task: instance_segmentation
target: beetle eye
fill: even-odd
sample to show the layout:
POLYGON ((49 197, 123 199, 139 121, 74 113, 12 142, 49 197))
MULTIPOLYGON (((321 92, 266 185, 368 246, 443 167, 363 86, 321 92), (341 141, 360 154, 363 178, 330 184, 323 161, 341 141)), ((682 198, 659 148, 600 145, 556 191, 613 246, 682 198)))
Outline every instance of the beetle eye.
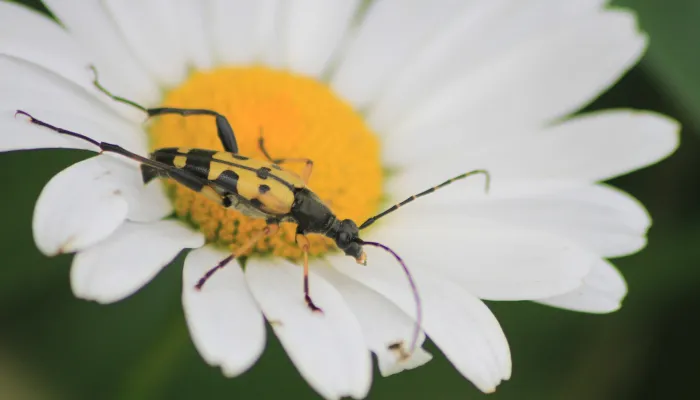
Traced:
POLYGON ((345 231, 338 233, 338 241, 337 239, 338 244, 342 247, 345 247, 348 243, 350 241, 350 237, 351 235, 347 232, 343 232, 345 231))

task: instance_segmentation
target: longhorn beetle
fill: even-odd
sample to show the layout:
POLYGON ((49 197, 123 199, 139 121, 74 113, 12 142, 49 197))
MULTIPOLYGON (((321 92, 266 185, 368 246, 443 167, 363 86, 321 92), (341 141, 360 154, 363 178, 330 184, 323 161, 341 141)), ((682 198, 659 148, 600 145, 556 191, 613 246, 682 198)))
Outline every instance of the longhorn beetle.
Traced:
MULTIPOLYGON (((410 351, 406 353, 401 342, 389 345, 388 349, 397 351, 402 358, 406 358, 415 350, 421 326, 422 312, 419 294, 413 278, 401 257, 389 247, 380 243, 362 240, 359 236, 359 231, 368 227, 381 218, 418 198, 431 193, 454 182, 476 174, 483 174, 485 178, 485 190, 489 188, 490 176, 487 170, 474 170, 457 176, 429 189, 414 195, 368 219, 359 226, 350 219, 339 220, 334 214, 307 185, 313 166, 313 160, 301 158, 274 158, 266 151, 262 132, 257 143, 266 160, 253 159, 239 154, 234 132, 226 117, 213 110, 162 107, 156 108, 147 108, 127 99, 114 95, 100 84, 95 68, 91 67, 94 73, 94 86, 115 101, 129 105, 145 112, 148 117, 173 114, 185 117, 195 115, 207 115, 215 118, 217 133, 225 151, 176 147, 155 149, 147 158, 129 151, 118 145, 95 140, 82 134, 54 126, 35 118, 25 111, 17 110, 16 114, 27 116, 30 122, 62 134, 86 141, 100 148, 100 153, 111 152, 139 162, 144 184, 158 177, 170 178, 192 190, 200 193, 224 207, 234 209, 249 217, 266 219, 267 225, 242 245, 238 252, 243 253, 253 246, 260 238, 278 232, 280 222, 291 222, 297 224, 295 239, 303 253, 303 288, 305 302, 313 312, 322 312, 311 299, 308 276, 308 254, 310 245, 306 235, 314 233, 330 237, 346 255, 353 257, 359 264, 366 265, 367 258, 362 246, 378 247, 391 254, 401 266, 410 284, 416 305, 416 321, 410 351), (282 168, 283 163, 304 162, 304 169, 300 175, 282 168)), ((195 286, 199 291, 214 273, 236 258, 236 254, 231 254, 205 273, 195 286)))

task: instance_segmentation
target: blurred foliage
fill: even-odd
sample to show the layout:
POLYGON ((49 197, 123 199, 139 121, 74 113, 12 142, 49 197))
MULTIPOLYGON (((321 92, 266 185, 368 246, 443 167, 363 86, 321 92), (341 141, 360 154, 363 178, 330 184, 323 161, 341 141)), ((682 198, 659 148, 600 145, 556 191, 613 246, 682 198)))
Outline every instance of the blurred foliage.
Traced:
MULTIPOLYGON (((438 357, 425 367, 382 380, 376 372, 370 398, 513 399, 648 399, 693 397, 700 350, 696 338, 700 336, 700 272, 697 265, 700 261, 700 189, 700 149, 696 136, 700 120, 700 54, 698 50, 700 3, 694 0, 621 0, 615 3, 637 9, 642 27, 653 38, 645 60, 589 108, 629 107, 657 110, 680 120, 684 124, 683 144, 677 154, 662 164, 611 182, 642 200, 655 218, 648 248, 636 255, 615 261, 627 278, 631 292, 620 312, 601 316, 568 312, 528 303, 490 303, 511 342, 515 375, 493 395, 482 395, 460 376, 432 344, 427 347, 438 357)), ((70 255, 46 259, 34 247, 31 232, 32 207, 42 187, 53 174, 87 155, 66 150, 1 154, 0 163, 3 176, 3 229, 0 233, 0 251, 4 260, 0 273, 0 396, 4 399, 172 399, 222 396, 240 398, 317 398, 292 365, 274 336, 268 335, 268 348, 254 368, 237 379, 227 379, 203 362, 190 342, 180 303, 182 256, 141 292, 117 304, 102 306, 73 298, 68 280, 70 255)))
POLYGON ((697 20, 700 15, 700 2, 692 0, 616 0, 614 4, 631 8, 637 11, 641 26, 651 34, 651 46, 645 58, 644 66, 659 85, 660 89, 674 102, 674 106, 697 128, 700 124, 700 74, 698 73, 700 65, 700 53, 697 49, 700 36, 700 25, 697 20))

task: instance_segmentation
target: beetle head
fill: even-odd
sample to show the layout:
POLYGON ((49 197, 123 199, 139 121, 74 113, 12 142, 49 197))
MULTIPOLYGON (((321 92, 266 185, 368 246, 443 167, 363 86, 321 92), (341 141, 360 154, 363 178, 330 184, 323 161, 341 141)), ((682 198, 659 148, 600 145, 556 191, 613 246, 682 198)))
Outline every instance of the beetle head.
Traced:
POLYGON ((359 230, 355 222, 349 219, 345 219, 340 222, 338 231, 334 239, 338 247, 347 255, 355 258, 358 263, 362 264, 366 264, 366 255, 362 248, 361 242, 359 239, 359 230))

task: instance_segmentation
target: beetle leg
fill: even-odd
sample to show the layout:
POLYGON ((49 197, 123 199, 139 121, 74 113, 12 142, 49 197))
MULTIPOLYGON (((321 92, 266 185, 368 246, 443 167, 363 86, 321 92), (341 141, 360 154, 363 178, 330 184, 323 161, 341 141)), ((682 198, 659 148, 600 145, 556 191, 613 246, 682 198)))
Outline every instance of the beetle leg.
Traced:
POLYGON ((277 158, 279 159, 272 158, 265 148, 264 141, 263 132, 261 127, 258 143, 259 148, 267 160, 275 164, 280 164, 294 162, 301 162, 305 163, 305 165, 301 175, 304 184, 308 184, 312 171, 314 162, 310 159, 304 158, 277 158))
POLYGON ((309 160, 306 160, 306 163, 302 172, 301 177, 305 185, 308 185, 308 182, 312 173, 313 167, 313 161, 309 160))
POLYGON ((176 114, 184 117, 194 115, 208 115, 216 117, 217 134, 224 148, 227 152, 238 153, 238 148, 234 132, 226 117, 213 110, 203 109, 169 108, 171 107, 147 108, 135 102, 113 94, 109 91, 99 82, 96 68, 91 66, 94 76, 93 83, 96 88, 111 98, 115 101, 123 103, 139 109, 147 113, 149 118, 155 116, 170 114, 176 114))
POLYGON ((309 269, 308 256, 310 244, 308 238, 298 230, 295 238, 297 243, 303 252, 304 261, 303 280, 304 294, 304 298, 308 307, 310 308, 312 312, 318 312, 322 313, 322 309, 316 306, 312 300, 310 296, 309 283, 309 269))
POLYGON ((213 110, 203 109, 172 108, 168 107, 162 107, 160 108, 151 108, 145 110, 149 117, 170 114, 176 114, 185 117, 195 115, 209 115, 215 117, 217 129, 217 134, 222 145, 225 151, 236 154, 238 151, 237 143, 234 132, 226 117, 213 110))
POLYGON ((275 234, 279 229, 279 225, 275 222, 273 223, 269 223, 259 232, 255 234, 239 248, 237 252, 233 253, 220 261, 217 265, 207 271, 200 279, 195 286, 195 289, 201 290, 203 286, 214 273, 220 269, 224 268, 228 263, 237 257, 237 253, 239 254, 244 253, 252 247, 263 237, 275 234))

